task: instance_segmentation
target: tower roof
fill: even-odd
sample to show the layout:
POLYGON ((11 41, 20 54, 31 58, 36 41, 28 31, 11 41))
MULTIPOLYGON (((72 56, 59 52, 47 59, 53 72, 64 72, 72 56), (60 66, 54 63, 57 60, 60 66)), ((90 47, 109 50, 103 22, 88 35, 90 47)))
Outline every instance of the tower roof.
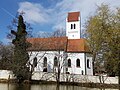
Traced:
POLYGON ((79 20, 80 12, 72 12, 68 13, 67 21, 70 22, 74 21, 78 21, 79 20))

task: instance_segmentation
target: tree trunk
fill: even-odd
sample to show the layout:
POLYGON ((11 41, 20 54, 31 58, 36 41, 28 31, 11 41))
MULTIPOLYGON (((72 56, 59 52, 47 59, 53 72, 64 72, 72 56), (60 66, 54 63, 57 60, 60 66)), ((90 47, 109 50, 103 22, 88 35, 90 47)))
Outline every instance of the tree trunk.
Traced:
POLYGON ((60 79, 60 67, 58 65, 58 70, 57 81, 57 87, 59 85, 60 79))

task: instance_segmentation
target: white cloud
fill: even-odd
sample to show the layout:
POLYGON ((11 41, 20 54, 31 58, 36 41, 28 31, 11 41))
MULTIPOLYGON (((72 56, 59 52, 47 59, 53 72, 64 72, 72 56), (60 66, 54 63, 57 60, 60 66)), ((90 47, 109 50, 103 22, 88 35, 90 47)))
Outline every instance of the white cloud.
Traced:
POLYGON ((33 24, 36 23, 45 23, 49 21, 49 17, 48 12, 49 14, 48 10, 47 10, 39 4, 35 3, 25 2, 21 2, 19 5, 19 7, 18 12, 22 12, 21 11, 25 12, 24 17, 25 17, 25 21, 26 21, 33 24))
MULTIPOLYGON (((59 28, 61 24, 61 27, 63 23, 63 19, 65 23, 65 19, 68 12, 80 11, 81 15, 81 20, 83 25, 84 24, 86 19, 88 18, 86 17, 90 17, 89 16, 94 14, 96 10, 97 6, 101 5, 103 2, 103 4, 107 4, 111 6, 109 7, 116 8, 114 7, 119 7, 120 5, 120 0, 117 0, 116 2, 113 0, 62 0, 61 2, 57 3, 56 7, 56 11, 58 10, 59 12, 57 14, 59 18, 56 17, 58 21, 58 23, 55 24, 55 28, 56 27, 58 26, 59 28), (60 24, 59 22, 60 20, 61 22, 60 24)), ((65 27, 65 24, 64 25, 65 27)))
POLYGON ((53 29, 58 28, 65 28, 65 24, 67 13, 73 11, 80 11, 81 15, 82 24, 86 21, 84 20, 88 18, 87 17, 94 14, 97 7, 97 5, 99 5, 103 3, 106 4, 110 5, 112 8, 117 7, 119 7, 120 5, 120 0, 115 1, 113 0, 63 0, 58 2, 57 2, 55 6, 53 7, 55 8, 48 7, 50 8, 46 7, 48 8, 43 7, 39 2, 39 4, 37 3, 23 2, 19 4, 19 8, 20 7, 18 11, 24 11, 26 13, 25 16, 25 20, 31 23, 41 23, 39 24, 44 23, 42 24, 47 23, 53 24, 53 29))

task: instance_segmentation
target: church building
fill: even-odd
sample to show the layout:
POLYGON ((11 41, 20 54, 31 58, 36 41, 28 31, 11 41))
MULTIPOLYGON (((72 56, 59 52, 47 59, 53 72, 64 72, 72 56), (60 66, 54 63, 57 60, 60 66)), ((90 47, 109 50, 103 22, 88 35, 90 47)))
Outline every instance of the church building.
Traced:
POLYGON ((80 12, 70 12, 67 17, 66 20, 66 36, 64 37, 58 37, 40 38, 29 38, 26 40, 32 44, 32 45, 28 50, 30 58, 30 63, 33 63, 35 68, 34 69, 35 72, 54 72, 52 73, 58 72, 58 68, 60 71, 60 73, 76 74, 87 75, 93 75, 92 55, 88 47, 86 40, 83 38, 81 38, 81 23, 80 12))

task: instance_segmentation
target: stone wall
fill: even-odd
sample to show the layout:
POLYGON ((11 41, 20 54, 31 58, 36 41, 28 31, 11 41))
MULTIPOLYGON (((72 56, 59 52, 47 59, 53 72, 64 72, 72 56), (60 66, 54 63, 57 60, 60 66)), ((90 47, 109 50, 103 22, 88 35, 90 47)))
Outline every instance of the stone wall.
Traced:
POLYGON ((7 79, 5 80, 11 79, 15 79, 15 78, 12 71, 6 70, 0 70, 0 79, 7 79))
MULTIPOLYGON (((86 83, 98 83, 113 84, 118 84, 118 77, 114 77, 100 76, 92 76, 88 75, 90 76, 86 75, 82 75, 68 74, 61 74, 60 77, 60 81, 63 82, 71 82, 86 83)), ((43 72, 34 72, 32 78, 32 80, 39 80, 52 81, 56 81, 56 79, 57 73, 53 73, 43 72)), ((9 79, 15 79, 14 75, 13 75, 12 71, 4 70, 0 70, 0 80, 4 79, 8 80, 9 79)))
MULTIPOLYGON (((100 76, 92 76, 88 75, 90 76, 86 75, 82 75, 68 74, 61 74, 60 77, 60 81, 63 82, 72 82, 87 83, 98 83, 113 84, 118 84, 118 77, 114 77, 100 76)), ((52 81, 56 81, 56 74, 54 73, 38 72, 34 72, 32 78, 34 80, 41 80, 52 81)))

